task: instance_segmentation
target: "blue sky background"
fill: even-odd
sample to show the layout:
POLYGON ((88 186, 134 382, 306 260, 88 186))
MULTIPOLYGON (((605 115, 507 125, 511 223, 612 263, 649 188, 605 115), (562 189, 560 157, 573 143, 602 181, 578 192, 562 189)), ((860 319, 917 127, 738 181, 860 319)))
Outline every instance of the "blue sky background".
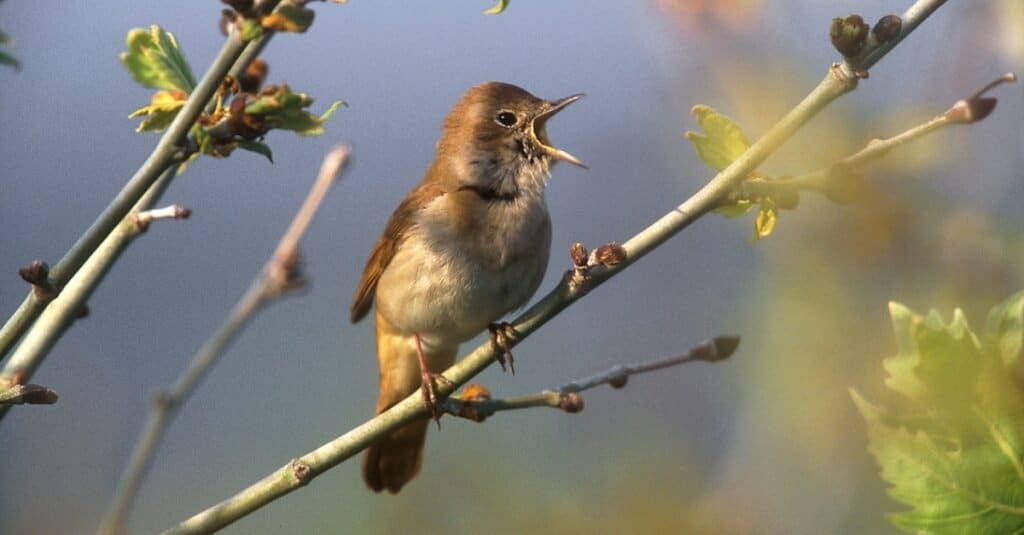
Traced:
MULTIPOLYGON (((303 247, 311 290, 267 308, 225 356, 171 426, 130 521, 131 532, 157 531, 225 497, 364 420, 373 410, 377 380, 372 325, 349 325, 346 310, 366 257, 391 211, 427 168, 446 111, 468 87, 485 80, 510 81, 548 99, 586 91, 587 97, 548 126, 554 142, 589 163, 590 171, 558 165, 547 194, 554 225, 552 260, 543 293, 569 268, 568 245, 623 241, 696 191, 712 175, 681 136, 695 125, 688 109, 702 102, 731 115, 755 138, 813 86, 836 56, 826 37, 830 18, 856 11, 873 20, 893 9, 891 1, 736 2, 736 13, 680 21, 701 2, 515 2, 498 18, 480 14, 489 2, 352 1, 344 5, 316 4, 317 20, 308 35, 277 35, 267 49, 271 83, 283 82, 318 97, 317 112, 337 98, 349 102, 319 138, 270 133, 276 163, 240 151, 227 160, 201 159, 176 179, 162 201, 191 207, 190 221, 157 223, 128 250, 90 301, 92 315, 66 333, 33 380, 61 392, 57 406, 14 409, 0 426, 0 531, 79 534, 95 528, 145 417, 150 393, 171 382, 249 284, 299 206, 327 149, 341 142, 354 146, 354 162, 313 223, 303 247)), ((1019 200, 1024 191, 1024 102, 1020 84, 999 89, 1000 107, 984 124, 948 130, 896 152, 874 169, 880 196, 848 208, 806 195, 799 211, 783 214, 776 237, 751 245, 749 221, 707 217, 561 315, 517 348, 517 376, 490 369, 478 378, 498 396, 532 393, 612 366, 675 354, 719 332, 742 334, 745 341, 732 361, 716 365, 695 364, 633 379, 626 389, 589 391, 579 416, 541 410, 501 414, 482 425, 452 420, 429 436, 423 474, 397 497, 372 495, 361 484, 358 462, 348 462, 230 528, 230 533, 331 532, 584 530, 595 527, 772 533, 875 532, 886 527, 882 514, 900 507, 885 497, 847 388, 883 396, 880 359, 893 351, 885 306, 893 298, 917 308, 965 306, 977 325, 988 304, 1022 287, 1019 200)), ((12 36, 22 70, 0 69, 0 275, 0 316, 13 312, 26 290, 15 271, 36 257, 55 263, 149 153, 158 137, 136 133, 128 114, 148 101, 150 92, 134 84, 118 61, 128 29, 159 23, 176 35, 199 77, 220 46, 219 2, 10 2, 0 3, 0 28, 12 36)), ((768 173, 798 173, 827 165, 876 136, 890 135, 930 117, 1007 70, 1022 70, 1012 1, 949 4, 873 71, 859 90, 833 105, 765 166, 768 173)))

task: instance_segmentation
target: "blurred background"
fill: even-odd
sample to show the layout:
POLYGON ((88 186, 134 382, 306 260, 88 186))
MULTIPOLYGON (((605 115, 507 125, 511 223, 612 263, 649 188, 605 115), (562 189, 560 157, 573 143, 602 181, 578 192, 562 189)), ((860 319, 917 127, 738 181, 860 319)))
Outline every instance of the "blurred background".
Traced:
MULTIPOLYGON (((170 383, 246 288, 301 203, 327 149, 342 142, 353 145, 356 159, 315 220, 303 246, 311 290, 267 308, 213 371, 171 426, 128 526, 144 534, 168 527, 365 420, 373 412, 377 375, 371 322, 349 325, 346 311, 364 262, 391 211, 427 169, 444 115, 464 90, 484 80, 507 80, 549 99, 584 91, 588 96, 548 126, 554 142, 588 162, 590 171, 559 165, 547 191, 554 224, 552 263, 542 293, 569 267, 568 245, 623 241, 693 193, 712 175, 683 138, 694 103, 709 104, 735 119, 754 140, 815 85, 837 56, 826 37, 830 18, 855 12, 872 21, 911 2, 870 1, 656 0, 645 2, 514 2, 501 17, 484 16, 490 1, 429 2, 354 0, 344 5, 316 4, 317 19, 308 35, 277 35, 266 51, 271 83, 285 82, 318 98, 316 113, 338 98, 349 102, 319 138, 270 133, 276 163, 240 151, 227 160, 200 159, 172 184, 161 204, 179 203, 194 209, 188 222, 160 222, 133 244, 89 302, 93 314, 66 333, 33 380, 61 393, 57 406, 13 409, 0 426, 0 531, 7 533, 83 533, 95 529, 143 422, 152 392, 170 383)), ((976 326, 989 306, 1023 287, 1024 92, 1019 84, 998 88, 996 113, 980 124, 945 130, 896 151, 869 169, 866 196, 848 207, 806 194, 798 210, 782 213, 775 235, 752 245, 752 219, 707 217, 568 310, 518 347, 516 377, 493 367, 477 378, 499 396, 529 394, 620 364, 673 355, 715 334, 742 334, 741 350, 727 363, 689 365, 634 378, 625 389, 586 392, 586 411, 575 416, 545 409, 504 413, 482 424, 446 418, 442 431, 430 430, 423 473, 396 497, 367 492, 354 459, 227 529, 232 533, 327 532, 471 532, 880 533, 890 531, 883 514, 902 507, 887 498, 847 388, 856 387, 870 400, 885 397, 881 359, 894 350, 885 303, 896 299, 916 309, 963 307, 976 326)), ((128 113, 148 102, 151 92, 133 83, 118 61, 128 29, 158 23, 175 34, 199 77, 219 48, 219 2, 5 2, 0 5, 0 28, 12 36, 22 70, 0 69, 0 317, 8 317, 27 291, 15 271, 36 257, 55 263, 145 158, 158 136, 136 134, 128 113)), ((929 118, 1008 70, 1022 71, 1024 6, 1020 1, 950 2, 874 70, 859 89, 828 108, 760 170, 790 175, 817 169, 858 150, 871 137, 892 135, 929 118)))

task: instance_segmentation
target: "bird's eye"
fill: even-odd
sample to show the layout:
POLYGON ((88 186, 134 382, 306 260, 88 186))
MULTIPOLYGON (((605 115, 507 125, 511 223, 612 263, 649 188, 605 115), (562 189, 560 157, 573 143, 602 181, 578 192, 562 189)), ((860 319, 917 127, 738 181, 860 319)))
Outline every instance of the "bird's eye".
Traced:
POLYGON ((517 121, 517 117, 511 112, 506 111, 502 111, 497 115, 495 119, 497 123, 505 127, 511 127, 515 125, 517 121))

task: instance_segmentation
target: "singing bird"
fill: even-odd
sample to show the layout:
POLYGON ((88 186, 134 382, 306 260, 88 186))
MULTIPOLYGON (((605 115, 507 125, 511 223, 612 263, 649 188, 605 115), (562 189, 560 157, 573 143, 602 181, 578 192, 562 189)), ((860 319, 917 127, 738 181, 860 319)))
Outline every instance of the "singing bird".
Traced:
MULTIPOLYGON (((548 263, 552 227, 543 194, 554 162, 562 160, 585 168, 579 159, 553 146, 546 131, 547 120, 581 97, 582 93, 554 101, 543 100, 514 85, 488 81, 467 91, 446 117, 434 160, 420 183, 402 201, 392 215, 369 257, 350 309, 353 324, 366 316, 376 300, 376 338, 380 377, 376 413, 384 411, 422 387, 425 402, 436 420, 440 415, 435 381, 448 382, 439 372, 453 364, 459 344, 489 328, 494 343, 504 347, 498 362, 512 364, 506 338, 515 334, 506 323, 495 323, 508 313, 525 305, 540 285, 548 263)), ((370 490, 396 493, 419 472, 428 419, 408 424, 366 449, 362 474, 370 490)))

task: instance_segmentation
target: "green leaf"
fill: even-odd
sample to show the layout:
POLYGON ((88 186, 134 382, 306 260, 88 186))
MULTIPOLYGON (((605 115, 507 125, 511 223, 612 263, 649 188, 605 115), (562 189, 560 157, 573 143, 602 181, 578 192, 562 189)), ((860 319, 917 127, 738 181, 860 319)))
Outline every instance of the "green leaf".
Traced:
POLYGON ((705 105, 697 105, 691 110, 705 134, 690 131, 686 132, 685 137, 694 144, 700 158, 711 167, 720 170, 724 169, 737 158, 749 147, 749 143, 739 126, 726 116, 705 105))
POLYGON ((1020 366, 1022 351, 1024 344, 1024 292, 1019 292, 991 310, 986 322, 985 335, 985 344, 997 353, 1005 364, 1009 367, 1020 366))
POLYGON ((888 409, 869 404, 851 389, 851 394, 867 425, 869 449, 881 467, 881 475, 890 485, 890 496, 912 508, 889 516, 893 524, 912 533, 1024 533, 1024 394, 1010 368, 1020 351, 1019 333, 1024 296, 1017 294, 990 311, 984 345, 971 330, 963 313, 957 309, 948 324, 934 311, 923 317, 896 303, 889 304, 899 353, 884 362, 888 374, 887 385, 904 396, 906 403, 888 409))
MULTIPOLYGON (((3 51, 0 51, 0 65, 7 65, 16 69, 20 69, 20 64, 15 57, 3 51)), ((0 45, 10 45, 14 41, 5 33, 0 30, 0 45)))
POLYGON ((127 45, 128 51, 121 54, 120 59, 133 78, 143 86, 167 90, 178 89, 189 93, 194 89, 196 82, 188 62, 173 35, 154 24, 149 30, 137 28, 130 31, 127 37, 127 45))
POLYGON ((238 148, 264 155, 272 164, 273 162, 272 152, 269 146, 261 142, 243 139, 238 141, 238 148))
POLYGON ((768 236, 773 232, 777 222, 778 210, 774 203, 770 199, 766 198, 761 201, 759 211, 754 223, 754 233, 751 240, 757 241, 768 236))
POLYGON ((497 15, 503 12, 508 6, 510 0, 498 0, 496 4, 490 8, 484 11, 485 14, 492 15, 497 15))
POLYGON ((128 116, 132 118, 142 116, 146 117, 138 127, 137 132, 153 131, 158 132, 168 127, 184 104, 187 95, 180 90, 172 91, 157 91, 152 98, 149 105, 138 109, 128 116))
POLYGON ((241 36, 244 41, 251 41, 257 39, 262 36, 264 30, 259 22, 251 19, 243 19, 241 26, 241 36))
POLYGON ((262 117, 267 125, 273 128, 293 131, 300 135, 321 135, 324 131, 324 125, 337 111, 341 107, 347 105, 342 101, 335 102, 320 116, 315 116, 309 113, 306 109, 313 103, 313 99, 304 93, 292 92, 287 85, 282 85, 270 90, 266 90, 257 96, 254 101, 246 106, 245 113, 262 117))
POLYGON ((889 515, 890 522, 909 532, 943 534, 990 533, 1018 533, 1024 526, 1024 475, 1015 469, 1015 460, 998 446, 993 434, 988 442, 966 449, 951 449, 924 431, 911 431, 905 427, 889 425, 884 419, 882 411, 851 391, 852 396, 867 425, 870 451, 881 467, 882 477, 891 484, 889 493, 895 499, 911 506, 912 510, 889 515))

